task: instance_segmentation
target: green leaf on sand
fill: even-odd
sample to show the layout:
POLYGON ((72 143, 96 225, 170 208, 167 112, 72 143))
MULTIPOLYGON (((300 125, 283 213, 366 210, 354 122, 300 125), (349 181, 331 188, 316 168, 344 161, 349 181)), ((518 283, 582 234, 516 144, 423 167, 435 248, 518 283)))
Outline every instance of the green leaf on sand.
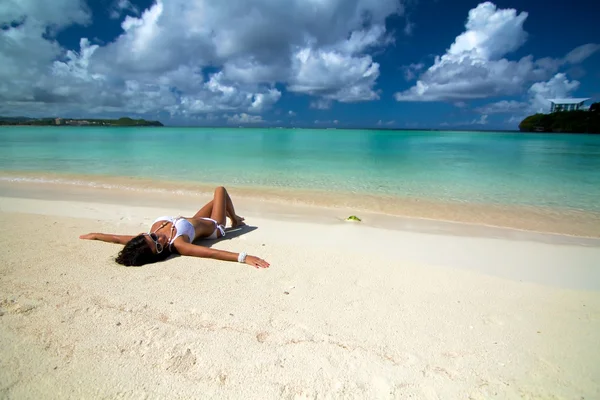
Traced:
POLYGON ((354 221, 361 222, 361 219, 359 217, 352 215, 345 219, 348 221, 354 221))

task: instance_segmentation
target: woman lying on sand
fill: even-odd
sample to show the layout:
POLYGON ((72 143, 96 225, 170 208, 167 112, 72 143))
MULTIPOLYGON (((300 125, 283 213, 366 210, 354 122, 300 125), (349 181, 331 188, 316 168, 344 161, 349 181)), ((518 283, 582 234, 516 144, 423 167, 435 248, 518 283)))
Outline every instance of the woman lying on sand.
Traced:
POLYGON ((200 238, 216 239, 225 236, 226 217, 229 217, 233 228, 243 225, 244 218, 236 215, 233 204, 229 195, 224 187, 219 187, 215 190, 213 200, 204 206, 192 218, 166 216, 157 218, 153 223, 148 233, 141 233, 136 236, 98 233, 91 233, 80 236, 81 239, 96 240, 125 245, 116 258, 117 263, 127 266, 139 266, 164 260, 173 253, 188 256, 211 258, 227 261, 236 261, 260 268, 269 268, 269 263, 264 260, 254 256, 248 255, 244 252, 238 254, 231 252, 209 248, 193 244, 194 240, 200 238))

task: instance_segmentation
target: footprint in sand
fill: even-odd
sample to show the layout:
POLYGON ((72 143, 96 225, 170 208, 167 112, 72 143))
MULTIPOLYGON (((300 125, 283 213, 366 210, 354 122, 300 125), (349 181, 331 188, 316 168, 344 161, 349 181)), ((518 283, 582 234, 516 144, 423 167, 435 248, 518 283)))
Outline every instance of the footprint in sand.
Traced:
POLYGON ((503 326, 504 322, 499 316, 495 315, 484 315, 482 318, 482 322, 487 325, 492 325, 503 326))
POLYGON ((438 366, 426 365, 424 369, 422 371, 423 376, 425 377, 432 376, 432 374, 445 377, 451 380, 455 380, 457 376, 457 375, 456 371, 438 366))
POLYGON ((280 388, 280 398, 284 399, 295 400, 305 400, 314 399, 317 397, 308 390, 301 388, 288 385, 285 385, 280 388))
POLYGON ((23 300, 19 301, 15 299, 5 299, 0 300, 0 316, 1 316, 7 313, 14 314, 20 314, 27 315, 33 311, 39 305, 31 301, 23 300))
POLYGON ((185 373, 191 369, 196 363, 196 357, 192 353, 189 347, 185 353, 186 354, 171 357, 170 361, 169 359, 170 365, 166 369, 169 371, 180 373, 185 373))
POLYGON ((264 331, 260 331, 262 332, 257 333, 256 338, 259 343, 264 343, 267 339, 269 335, 269 333, 264 331))

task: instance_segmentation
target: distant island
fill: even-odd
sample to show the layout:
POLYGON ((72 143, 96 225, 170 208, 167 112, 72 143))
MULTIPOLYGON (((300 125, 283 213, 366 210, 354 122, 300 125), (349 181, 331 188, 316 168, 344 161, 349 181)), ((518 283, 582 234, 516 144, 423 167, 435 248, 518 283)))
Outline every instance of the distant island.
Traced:
POLYGON ((124 117, 117 119, 86 119, 64 118, 39 118, 17 117, 0 117, 0 125, 23 126, 110 126, 121 127, 158 126, 164 126, 160 121, 149 121, 142 119, 135 119, 124 117))
POLYGON ((564 111, 559 111, 548 114, 539 113, 527 117, 518 125, 521 132, 544 132, 567 133, 600 133, 600 103, 593 103, 588 110, 564 111))

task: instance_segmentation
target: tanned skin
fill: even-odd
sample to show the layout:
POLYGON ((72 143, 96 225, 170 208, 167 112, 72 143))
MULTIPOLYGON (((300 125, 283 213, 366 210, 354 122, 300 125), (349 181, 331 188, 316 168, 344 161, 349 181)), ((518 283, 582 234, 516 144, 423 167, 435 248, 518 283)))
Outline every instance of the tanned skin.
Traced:
MULTIPOLYGON (((212 200, 201 208, 193 217, 185 218, 194 226, 196 238, 209 237, 215 229, 215 224, 211 221, 205 220, 200 218, 210 218, 225 226, 229 217, 231 223, 231 227, 235 228, 244 225, 244 218, 236 214, 233 203, 225 187, 216 187, 212 200)), ((209 258, 226 261, 238 261, 238 253, 215 249, 191 243, 188 235, 181 235, 173 241, 172 247, 179 255, 196 257, 209 258)), ((80 236, 80 239, 97 240, 124 245, 137 235, 121 235, 101 233, 89 233, 80 236)), ((159 243, 167 249, 173 223, 157 220, 152 226, 150 231, 156 233, 159 243)), ((245 263, 256 268, 268 268, 270 264, 266 261, 256 256, 246 255, 245 263)), ((153 252, 157 251, 155 242, 147 234, 145 238, 153 252)), ((222 237, 221 232, 217 230, 217 237, 222 237)), ((176 234, 176 228, 172 235, 176 234)))

